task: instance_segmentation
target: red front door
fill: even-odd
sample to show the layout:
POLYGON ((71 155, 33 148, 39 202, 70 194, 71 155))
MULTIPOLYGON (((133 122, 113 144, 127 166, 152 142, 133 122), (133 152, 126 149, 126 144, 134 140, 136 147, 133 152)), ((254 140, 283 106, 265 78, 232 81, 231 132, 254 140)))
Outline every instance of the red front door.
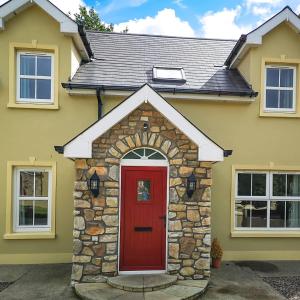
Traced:
POLYGON ((122 167, 121 174, 122 185, 121 198, 121 230, 120 253, 120 271, 149 270, 165 270, 166 233, 165 225, 166 219, 166 202, 167 180, 167 167, 122 167))

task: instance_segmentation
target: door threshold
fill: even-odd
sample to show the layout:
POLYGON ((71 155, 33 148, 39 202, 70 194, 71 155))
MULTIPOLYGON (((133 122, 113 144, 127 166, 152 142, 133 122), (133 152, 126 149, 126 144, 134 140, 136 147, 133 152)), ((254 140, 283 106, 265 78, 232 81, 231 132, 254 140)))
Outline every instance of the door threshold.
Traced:
POLYGON ((165 274, 167 273, 166 270, 146 270, 144 271, 140 270, 142 271, 136 270, 138 271, 119 271, 118 275, 143 275, 160 274, 165 274))

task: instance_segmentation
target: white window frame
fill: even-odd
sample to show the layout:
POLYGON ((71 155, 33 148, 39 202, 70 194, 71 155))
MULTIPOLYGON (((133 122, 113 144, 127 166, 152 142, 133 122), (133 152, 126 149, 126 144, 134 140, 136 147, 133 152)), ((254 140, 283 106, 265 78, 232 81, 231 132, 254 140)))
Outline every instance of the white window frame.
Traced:
MULTIPOLYGON (((300 227, 270 227, 270 206, 272 201, 284 201, 282 202, 291 201, 300 201, 300 196, 273 196, 273 174, 281 174, 285 175, 287 174, 300 175, 300 172, 286 171, 287 172, 281 171, 267 171, 245 170, 236 170, 235 175, 235 195, 233 208, 234 210, 234 230, 239 231, 249 231, 247 232, 256 231, 281 231, 285 232, 294 231, 299 231, 300 227), (257 202, 262 201, 267 202, 267 227, 237 227, 236 208, 236 201, 255 201, 257 202), (238 175, 243 173, 250 174, 266 174, 266 196, 238 196, 238 175)), ((251 181, 251 192, 252 190, 252 179, 251 181)), ((284 209, 286 210, 286 204, 284 209)), ((285 212, 285 218, 286 216, 286 211, 285 212)))
MULTIPOLYGON (((296 112, 296 75, 297 77, 296 67, 292 66, 282 65, 266 65, 265 68, 265 79, 264 86, 265 84, 264 95, 264 111, 267 112, 281 112, 292 113, 296 112), (267 69, 272 69, 270 68, 279 69, 292 69, 293 71, 293 87, 279 87, 281 86, 275 87, 271 87, 267 86, 267 69), (269 108, 266 106, 267 102, 267 90, 278 90, 276 91, 284 90, 293 91, 293 107, 291 108, 269 108)), ((279 73, 279 85, 280 83, 280 71, 279 73)))
MULTIPOLYGON (((16 100, 17 98, 17 103, 44 104, 53 104, 54 102, 54 53, 40 52, 18 51, 17 54, 17 85, 16 83, 17 89, 17 95, 16 100), (47 76, 27 75, 20 75, 20 59, 21 55, 40 56, 47 56, 51 57, 51 76, 47 76), (38 80, 36 79, 46 79, 51 80, 51 98, 49 99, 27 98, 21 98, 20 95, 20 84, 21 78, 38 80)), ((36 90, 38 89, 35 89, 35 97, 36 95, 36 90)), ((37 68, 37 63, 36 66, 37 68)))
POLYGON ((154 80, 169 81, 178 81, 185 82, 186 80, 186 78, 185 73, 183 68, 177 67, 170 67, 158 66, 154 66, 153 69, 153 78, 154 80), (181 78, 177 78, 171 77, 170 78, 164 77, 159 77, 157 73, 158 68, 159 69, 170 70, 177 70, 181 72, 181 78))
MULTIPOLYGON (((14 193, 13 217, 13 224, 14 232, 51 232, 51 219, 52 213, 51 215, 52 199, 52 168, 37 167, 29 168, 16 168, 14 171, 13 189, 14 193), (48 212, 47 210, 48 224, 46 225, 19 225, 19 200, 32 200, 34 201, 39 200, 48 201, 48 212), (19 195, 20 187, 20 171, 31 172, 48 172, 48 197, 39 197, 31 196, 25 197, 19 195)), ((35 179, 34 184, 33 190, 35 191, 35 179)), ((34 217, 34 210, 33 212, 33 219, 34 217)))

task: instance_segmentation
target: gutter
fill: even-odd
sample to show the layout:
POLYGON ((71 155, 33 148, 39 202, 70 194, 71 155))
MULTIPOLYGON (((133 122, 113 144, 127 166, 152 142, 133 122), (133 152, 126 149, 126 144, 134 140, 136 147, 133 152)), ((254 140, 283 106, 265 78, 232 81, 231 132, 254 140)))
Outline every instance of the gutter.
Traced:
POLYGON ((103 103, 101 97, 101 93, 100 88, 97 88, 96 91, 96 95, 98 103, 98 119, 99 121, 102 117, 102 109, 103 103))
MULTIPOLYGON (((252 90, 250 91, 231 91, 221 90, 217 91, 213 90, 197 89, 192 89, 170 88, 163 88, 152 86, 155 91, 163 93, 163 92, 175 94, 177 93, 196 94, 202 94, 222 96, 247 96, 251 98, 253 97, 257 97, 258 93, 252 90)), ((87 89, 104 90, 102 91, 109 90, 133 91, 140 89, 140 86, 116 86, 118 85, 111 86, 107 85, 85 84, 79 84, 67 82, 68 83, 62 83, 62 87, 69 90, 76 89, 87 89)))

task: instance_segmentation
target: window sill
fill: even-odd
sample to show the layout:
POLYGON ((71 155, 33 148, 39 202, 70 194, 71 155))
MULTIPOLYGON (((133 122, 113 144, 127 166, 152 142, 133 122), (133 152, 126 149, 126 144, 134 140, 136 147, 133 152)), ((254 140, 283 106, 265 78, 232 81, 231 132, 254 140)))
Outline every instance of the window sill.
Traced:
POLYGON ((271 117, 288 118, 300 118, 300 113, 298 112, 276 112, 272 111, 268 112, 266 111, 262 111, 264 112, 260 112, 260 117, 271 117))
POLYGON ((36 109, 43 109, 54 110, 58 110, 59 108, 58 104, 43 104, 21 103, 8 103, 7 106, 9 108, 19 108, 36 109))
POLYGON ((8 233, 4 234, 3 238, 9 240, 16 240, 20 239, 24 240, 39 239, 55 239, 55 233, 49 232, 27 232, 21 233, 17 232, 19 233, 8 233))
POLYGON ((275 237, 285 238, 300 237, 300 232, 295 230, 296 231, 232 231, 231 233, 231 237, 261 237, 266 238, 264 237, 277 238, 275 237))

